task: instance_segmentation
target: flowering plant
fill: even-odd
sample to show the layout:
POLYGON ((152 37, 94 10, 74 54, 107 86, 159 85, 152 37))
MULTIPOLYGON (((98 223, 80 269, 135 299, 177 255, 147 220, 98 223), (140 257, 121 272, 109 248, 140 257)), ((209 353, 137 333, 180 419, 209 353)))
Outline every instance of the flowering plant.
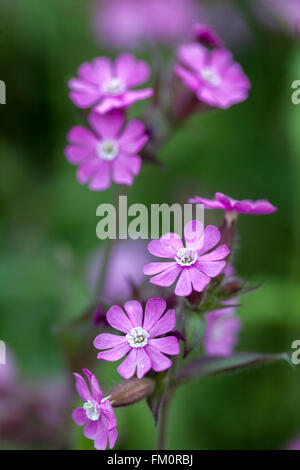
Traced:
MULTIPOLYGON (((205 227, 199 220, 192 219, 184 226, 184 241, 178 233, 166 233, 148 244, 148 252, 161 260, 144 263, 143 273, 150 276, 152 290, 149 296, 149 285, 143 282, 131 284, 131 297, 126 297, 123 309, 116 291, 116 300, 107 304, 108 295, 104 288, 107 284, 108 274, 113 277, 111 256, 113 251, 110 244, 104 257, 94 300, 88 314, 99 331, 92 336, 98 360, 114 362, 122 359, 116 370, 125 380, 118 385, 104 398, 97 379, 87 367, 83 369, 89 384, 89 388, 81 375, 75 372, 77 390, 84 404, 73 412, 73 418, 77 425, 85 425, 84 436, 93 440, 96 449, 113 448, 117 438, 115 408, 127 406, 146 399, 158 427, 158 449, 166 448, 168 408, 177 388, 189 380, 233 371, 256 365, 287 358, 285 354, 234 353, 241 325, 237 312, 240 297, 253 289, 234 273, 233 263, 236 246, 236 227, 239 214, 269 214, 276 211, 275 207, 265 199, 256 201, 245 200, 239 201, 217 192, 213 200, 197 196, 188 201, 203 204, 205 209, 224 210, 224 220, 220 227, 209 225, 205 227)), ((153 70, 151 87, 139 89, 150 77, 150 65, 128 53, 120 54, 114 62, 103 56, 79 66, 78 77, 69 81, 71 101, 83 111, 84 125, 73 127, 68 134, 69 143, 65 150, 66 159, 77 166, 78 183, 88 183, 91 190, 104 191, 113 184, 131 186, 146 161, 161 167, 157 154, 165 141, 194 113, 215 109, 224 110, 246 100, 249 95, 250 81, 216 32, 210 26, 199 24, 190 29, 193 40, 179 45, 166 72, 165 66, 153 70), (133 104, 145 100, 146 109, 138 120, 129 117, 133 104)), ((131 257, 125 268, 125 273, 131 269, 135 259, 131 257)), ((78 321, 86 321, 86 312, 78 321)))

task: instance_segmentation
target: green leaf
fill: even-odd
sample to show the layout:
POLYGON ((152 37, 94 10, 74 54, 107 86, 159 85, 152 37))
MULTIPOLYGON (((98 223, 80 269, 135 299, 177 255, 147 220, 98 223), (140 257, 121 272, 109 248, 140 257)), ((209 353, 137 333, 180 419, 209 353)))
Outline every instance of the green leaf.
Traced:
POLYGON ((184 321, 184 333, 185 341, 184 358, 199 344, 203 337, 205 331, 206 325, 206 321, 204 315, 201 315, 197 312, 192 311, 188 311, 185 316, 184 321))
POLYGON ((266 354, 242 352, 238 352, 229 357, 203 357, 193 361, 181 368, 177 375, 176 380, 182 381, 194 378, 229 373, 251 367, 257 366, 282 360, 286 360, 291 365, 290 357, 287 353, 275 354, 266 354))

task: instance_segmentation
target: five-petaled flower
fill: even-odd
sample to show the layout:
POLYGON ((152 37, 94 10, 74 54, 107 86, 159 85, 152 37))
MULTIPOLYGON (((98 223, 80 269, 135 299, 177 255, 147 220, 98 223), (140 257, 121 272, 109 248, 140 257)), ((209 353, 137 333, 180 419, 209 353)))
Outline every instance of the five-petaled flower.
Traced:
POLYGON ((227 212, 234 214, 242 213, 247 214, 269 214, 274 212, 278 209, 274 206, 266 199, 254 201, 248 200, 243 200, 239 201, 231 198, 221 193, 217 192, 215 195, 214 199, 208 199, 197 196, 188 200, 191 203, 196 203, 203 204, 206 209, 221 209, 227 212))
POLYGON ((103 398, 103 394, 97 379, 88 369, 83 369, 90 386, 90 390, 84 378, 80 374, 74 373, 76 381, 76 388, 80 396, 84 402, 83 406, 74 410, 72 416, 76 424, 80 426, 86 425, 83 432, 86 438, 94 440, 94 445, 97 450, 106 450, 108 439, 111 450, 114 446, 117 438, 117 432, 116 427, 117 423, 112 406, 108 398, 103 398))
POLYGON ((230 107, 235 104, 246 100, 251 86, 249 80, 238 63, 233 62, 232 55, 227 49, 215 49, 210 51, 200 44, 196 43, 190 43, 179 47, 178 52, 178 56, 180 63, 175 66, 175 71, 181 78, 186 86, 194 92, 199 100, 210 106, 225 109, 230 107))
POLYGON ((146 303, 144 316, 142 305, 137 301, 127 301, 124 306, 127 316, 122 308, 116 305, 112 306, 107 313, 107 320, 110 325, 126 335, 102 334, 98 335, 94 341, 94 345, 97 349, 104 350, 98 353, 98 358, 109 361, 116 361, 123 357, 125 354, 129 353, 125 359, 119 366, 117 370, 123 378, 128 379, 132 377, 137 369, 137 377, 141 378, 151 369, 158 372, 168 369, 172 364, 171 360, 165 355, 176 355, 180 352, 177 338, 174 336, 161 336, 170 332, 174 329, 176 321, 174 310, 169 310, 164 314, 166 307, 166 301, 160 298, 151 298, 146 303))
POLYGON ((79 67, 78 72, 79 78, 74 78, 69 81, 70 97, 74 104, 80 108, 88 108, 94 106, 94 110, 100 113, 106 113, 113 109, 125 108, 138 101, 151 97, 153 93, 152 88, 140 89, 133 89, 148 80, 150 73, 150 69, 147 63, 143 61, 137 61, 133 55, 125 53, 120 55, 113 64, 109 58, 103 57, 96 58, 90 63, 84 63, 79 67))
POLYGON ((175 290, 175 294, 179 296, 187 296, 191 294, 193 290, 200 292, 204 290, 212 278, 218 276, 224 268, 227 263, 223 260, 229 255, 229 249, 224 243, 211 251, 219 242, 221 237, 219 230, 213 226, 207 226, 203 231, 203 224, 196 219, 187 223, 184 230, 185 242, 185 247, 180 237, 174 233, 165 234, 158 240, 152 240, 148 245, 148 249, 150 253, 156 256, 169 259, 171 261, 151 263, 144 266, 144 274, 149 275, 156 275, 150 279, 151 283, 161 286, 171 286, 180 274, 175 290))
POLYGON ((89 182, 89 188, 92 190, 105 190, 110 186, 112 181, 119 184, 133 185, 134 176, 139 173, 141 166, 141 159, 138 153, 143 147, 147 141, 148 137, 145 132, 145 127, 140 121, 132 120, 122 130, 124 123, 124 114, 122 111, 114 110, 104 115, 93 112, 89 115, 88 120, 90 125, 94 132, 82 126, 76 126, 71 129, 67 137, 70 143, 65 150, 65 154, 68 161, 74 164, 78 164, 77 177, 79 183, 83 184, 89 182))

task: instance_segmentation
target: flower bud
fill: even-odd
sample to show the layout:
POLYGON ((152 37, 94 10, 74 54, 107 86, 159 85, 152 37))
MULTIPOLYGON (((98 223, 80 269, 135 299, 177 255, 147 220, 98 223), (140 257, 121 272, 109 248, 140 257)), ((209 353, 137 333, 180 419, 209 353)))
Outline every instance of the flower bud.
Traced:
POLYGON ((135 403, 142 400, 151 394, 153 390, 155 383, 152 379, 145 377, 141 379, 133 379, 123 382, 118 385, 111 391, 110 396, 110 401, 113 407, 127 406, 135 403))

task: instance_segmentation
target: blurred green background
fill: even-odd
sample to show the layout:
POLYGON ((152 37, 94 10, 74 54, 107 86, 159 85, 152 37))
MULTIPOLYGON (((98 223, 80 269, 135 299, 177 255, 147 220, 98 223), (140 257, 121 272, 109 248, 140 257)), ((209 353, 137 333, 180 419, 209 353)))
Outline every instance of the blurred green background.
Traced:
MULTIPOLYGON (((24 377, 36 379, 63 373, 66 368, 58 337, 53 332, 53 327, 85 309, 90 300, 84 277, 86 258, 102 244, 96 237, 96 206, 112 199, 112 191, 94 193, 76 183, 75 170, 64 158, 65 136, 70 127, 80 123, 80 116, 68 97, 67 81, 75 74, 80 63, 109 52, 99 46, 91 33, 88 2, 81 0, 26 0, 15 2, 0 0, 0 77, 7 85, 7 104, 0 107, 0 149, 1 161, 0 184, 0 336, 14 353, 24 377)), ((235 198, 267 198, 278 207, 278 212, 269 216, 244 216, 239 219, 239 246, 235 258, 237 272, 254 283, 265 281, 262 288, 244 297, 239 312, 243 327, 237 349, 270 352, 290 351, 291 343, 300 337, 300 223, 298 215, 300 200, 300 107, 291 104, 291 82, 300 78, 300 49, 292 38, 262 29, 248 13, 253 35, 247 47, 232 49, 238 61, 242 64, 252 83, 252 92, 249 100, 228 110, 194 116, 163 148, 159 156, 169 169, 165 172, 146 164, 128 192, 130 201, 143 203, 182 202, 195 194, 210 197, 218 190, 235 198)), ((169 449, 281 449, 300 429, 299 382, 300 368, 292 370, 284 363, 229 376, 196 381, 179 390, 172 406, 169 449)), ((117 449, 153 449, 155 439, 153 420, 145 403, 117 411, 119 435, 117 449)), ((108 388, 119 381, 110 364, 104 364, 98 377, 108 388)), ((74 424, 72 446, 89 447, 74 424)), ((222 214, 209 212, 206 220, 220 223, 222 214)))

